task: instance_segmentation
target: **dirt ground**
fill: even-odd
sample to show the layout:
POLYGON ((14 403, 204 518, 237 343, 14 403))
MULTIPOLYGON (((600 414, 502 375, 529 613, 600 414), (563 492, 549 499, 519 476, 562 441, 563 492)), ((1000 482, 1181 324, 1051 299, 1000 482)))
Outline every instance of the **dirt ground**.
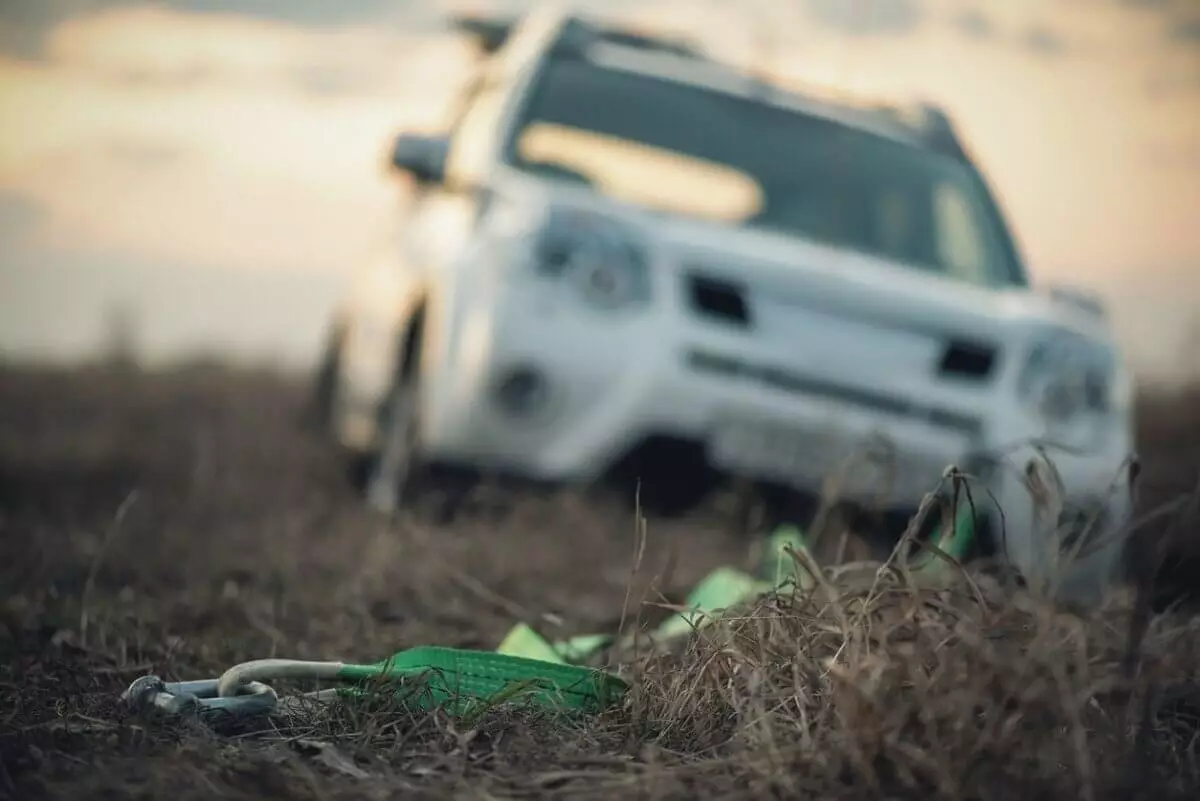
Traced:
MULTIPOLYGON (((0 798, 323 798, 1068 798, 1193 797, 1200 784, 1200 624, 1175 612, 1155 618, 1139 648, 1140 666, 1131 678, 1128 604, 1118 601, 1088 621, 1050 611, 1027 597, 1004 603, 997 587, 964 577, 932 591, 896 581, 884 588, 850 588, 839 597, 774 597, 697 638, 683 654, 641 664, 626 704, 596 719, 564 720, 529 709, 498 710, 468 728, 441 713, 388 708, 352 710, 334 720, 220 733, 137 718, 117 698, 133 679, 150 672, 170 680, 215 677, 235 662, 269 656, 370 661, 411 646, 430 644, 490 649, 522 618, 549 633, 615 629, 627 602, 649 598, 654 587, 672 599, 717 565, 746 563, 750 550, 710 523, 650 524, 637 569, 634 516, 567 497, 528 499, 505 516, 481 508, 449 528, 409 521, 387 524, 361 507, 328 447, 299 428, 303 392, 277 377, 197 369, 157 375, 7 368, 0 378, 0 798)), ((1200 469, 1200 396, 1148 399, 1142 406, 1146 509, 1192 494, 1200 469)), ((1147 528, 1151 539, 1162 537, 1179 513, 1147 528)))

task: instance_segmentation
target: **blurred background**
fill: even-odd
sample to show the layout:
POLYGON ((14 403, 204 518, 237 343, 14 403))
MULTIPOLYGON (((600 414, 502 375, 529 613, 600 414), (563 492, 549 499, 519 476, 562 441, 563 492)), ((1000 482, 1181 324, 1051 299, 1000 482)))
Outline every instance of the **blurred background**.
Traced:
MULTIPOLYGON (((399 218, 400 183, 385 167, 385 154, 399 128, 434 126, 472 64, 471 49, 444 24, 447 12, 520 11, 531 3, 436 0, 4 0, 0 15, 0 357, 75 362, 118 347, 148 364, 206 358, 306 369, 314 358, 331 305, 352 270, 386 242, 399 218)), ((791 78, 887 97, 925 97, 948 107, 1000 195, 1036 280, 1069 282, 1097 291, 1108 301, 1127 352, 1144 383, 1181 382, 1200 374, 1200 0, 598 0, 580 4, 611 16, 694 36, 719 54, 791 78)))

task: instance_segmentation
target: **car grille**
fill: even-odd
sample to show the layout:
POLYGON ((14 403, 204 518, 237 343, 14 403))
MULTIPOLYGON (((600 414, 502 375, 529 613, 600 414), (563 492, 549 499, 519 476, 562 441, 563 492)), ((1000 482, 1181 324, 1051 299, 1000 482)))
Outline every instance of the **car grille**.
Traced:
MULTIPOLYGON (((699 317, 707 321, 736 328, 751 329, 754 324, 754 310, 751 296, 746 287, 737 281, 692 271, 685 277, 685 299, 690 310, 699 317)), ((934 371, 937 377, 963 382, 986 383, 993 379, 1000 355, 1000 349, 994 344, 963 338, 954 337, 946 339, 934 371)))
POLYGON ((694 371, 759 385, 788 393, 842 402, 898 418, 924 422, 936 427, 971 436, 979 434, 984 422, 978 417, 931 405, 917 403, 892 395, 828 381, 774 366, 755 363, 733 356, 706 349, 692 348, 687 351, 685 358, 687 366, 694 371))
POLYGON ((692 274, 687 282, 687 298, 693 312, 704 318, 740 327, 747 327, 752 323, 746 289, 735 282, 692 274))

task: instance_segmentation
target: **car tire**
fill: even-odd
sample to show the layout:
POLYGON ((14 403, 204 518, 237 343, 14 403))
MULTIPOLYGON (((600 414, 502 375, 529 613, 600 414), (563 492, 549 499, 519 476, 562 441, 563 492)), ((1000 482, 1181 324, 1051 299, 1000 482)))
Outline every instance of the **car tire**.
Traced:
POLYGON ((809 527, 816 512, 816 504, 795 491, 785 487, 746 480, 735 482, 734 494, 735 502, 730 521, 730 531, 737 537, 756 537, 768 535, 782 525, 795 525, 805 529, 809 527))
POLYGON ((425 461, 421 453, 419 441, 420 409, 419 386, 416 369, 404 369, 396 379, 380 405, 377 424, 378 430, 377 445, 367 457, 364 464, 363 491, 368 505, 381 514, 393 515, 412 502, 426 472, 425 461))
POLYGON ((642 510, 646 515, 665 520, 679 520, 691 515, 701 508, 708 495, 709 488, 703 485, 681 481, 676 481, 642 486, 636 493, 642 510))
POLYGON ((342 347, 344 336, 341 326, 337 326, 328 335, 312 380, 307 421, 318 433, 327 434, 333 432, 336 399, 342 347))

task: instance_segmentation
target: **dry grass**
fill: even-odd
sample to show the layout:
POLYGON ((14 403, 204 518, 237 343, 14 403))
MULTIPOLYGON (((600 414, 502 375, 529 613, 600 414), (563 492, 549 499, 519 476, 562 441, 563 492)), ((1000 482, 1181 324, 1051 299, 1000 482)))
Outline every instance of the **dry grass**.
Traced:
MULTIPOLYGON (((1085 621, 961 574, 937 590, 917 588, 900 571, 763 600, 703 631, 680 652, 638 660, 627 705, 595 720, 570 720, 527 709, 498 709, 471 728, 379 698, 295 721, 212 732, 133 719, 115 700, 130 680, 148 671, 171 678, 213 677, 234 662, 268 655, 367 660, 422 643, 491 648, 517 618, 557 632, 616 628, 627 604, 632 619, 650 614, 640 600, 676 597, 712 567, 741 560, 749 549, 701 523, 650 526, 630 581, 634 524, 624 513, 581 505, 568 498, 528 499, 502 516, 482 508, 451 528, 380 524, 355 503, 324 445, 296 432, 299 394, 273 377, 197 372, 152 376, 11 370, 0 374, 0 594, 5 598, 0 643, 0 795, 27 798, 646 798, 1191 798, 1200 784, 1200 622, 1175 614, 1152 619, 1132 675, 1127 669, 1131 605, 1118 599, 1085 621)), ((1192 488, 1200 429, 1186 416, 1200 405, 1178 402, 1147 417, 1144 451, 1148 505, 1192 488)))

